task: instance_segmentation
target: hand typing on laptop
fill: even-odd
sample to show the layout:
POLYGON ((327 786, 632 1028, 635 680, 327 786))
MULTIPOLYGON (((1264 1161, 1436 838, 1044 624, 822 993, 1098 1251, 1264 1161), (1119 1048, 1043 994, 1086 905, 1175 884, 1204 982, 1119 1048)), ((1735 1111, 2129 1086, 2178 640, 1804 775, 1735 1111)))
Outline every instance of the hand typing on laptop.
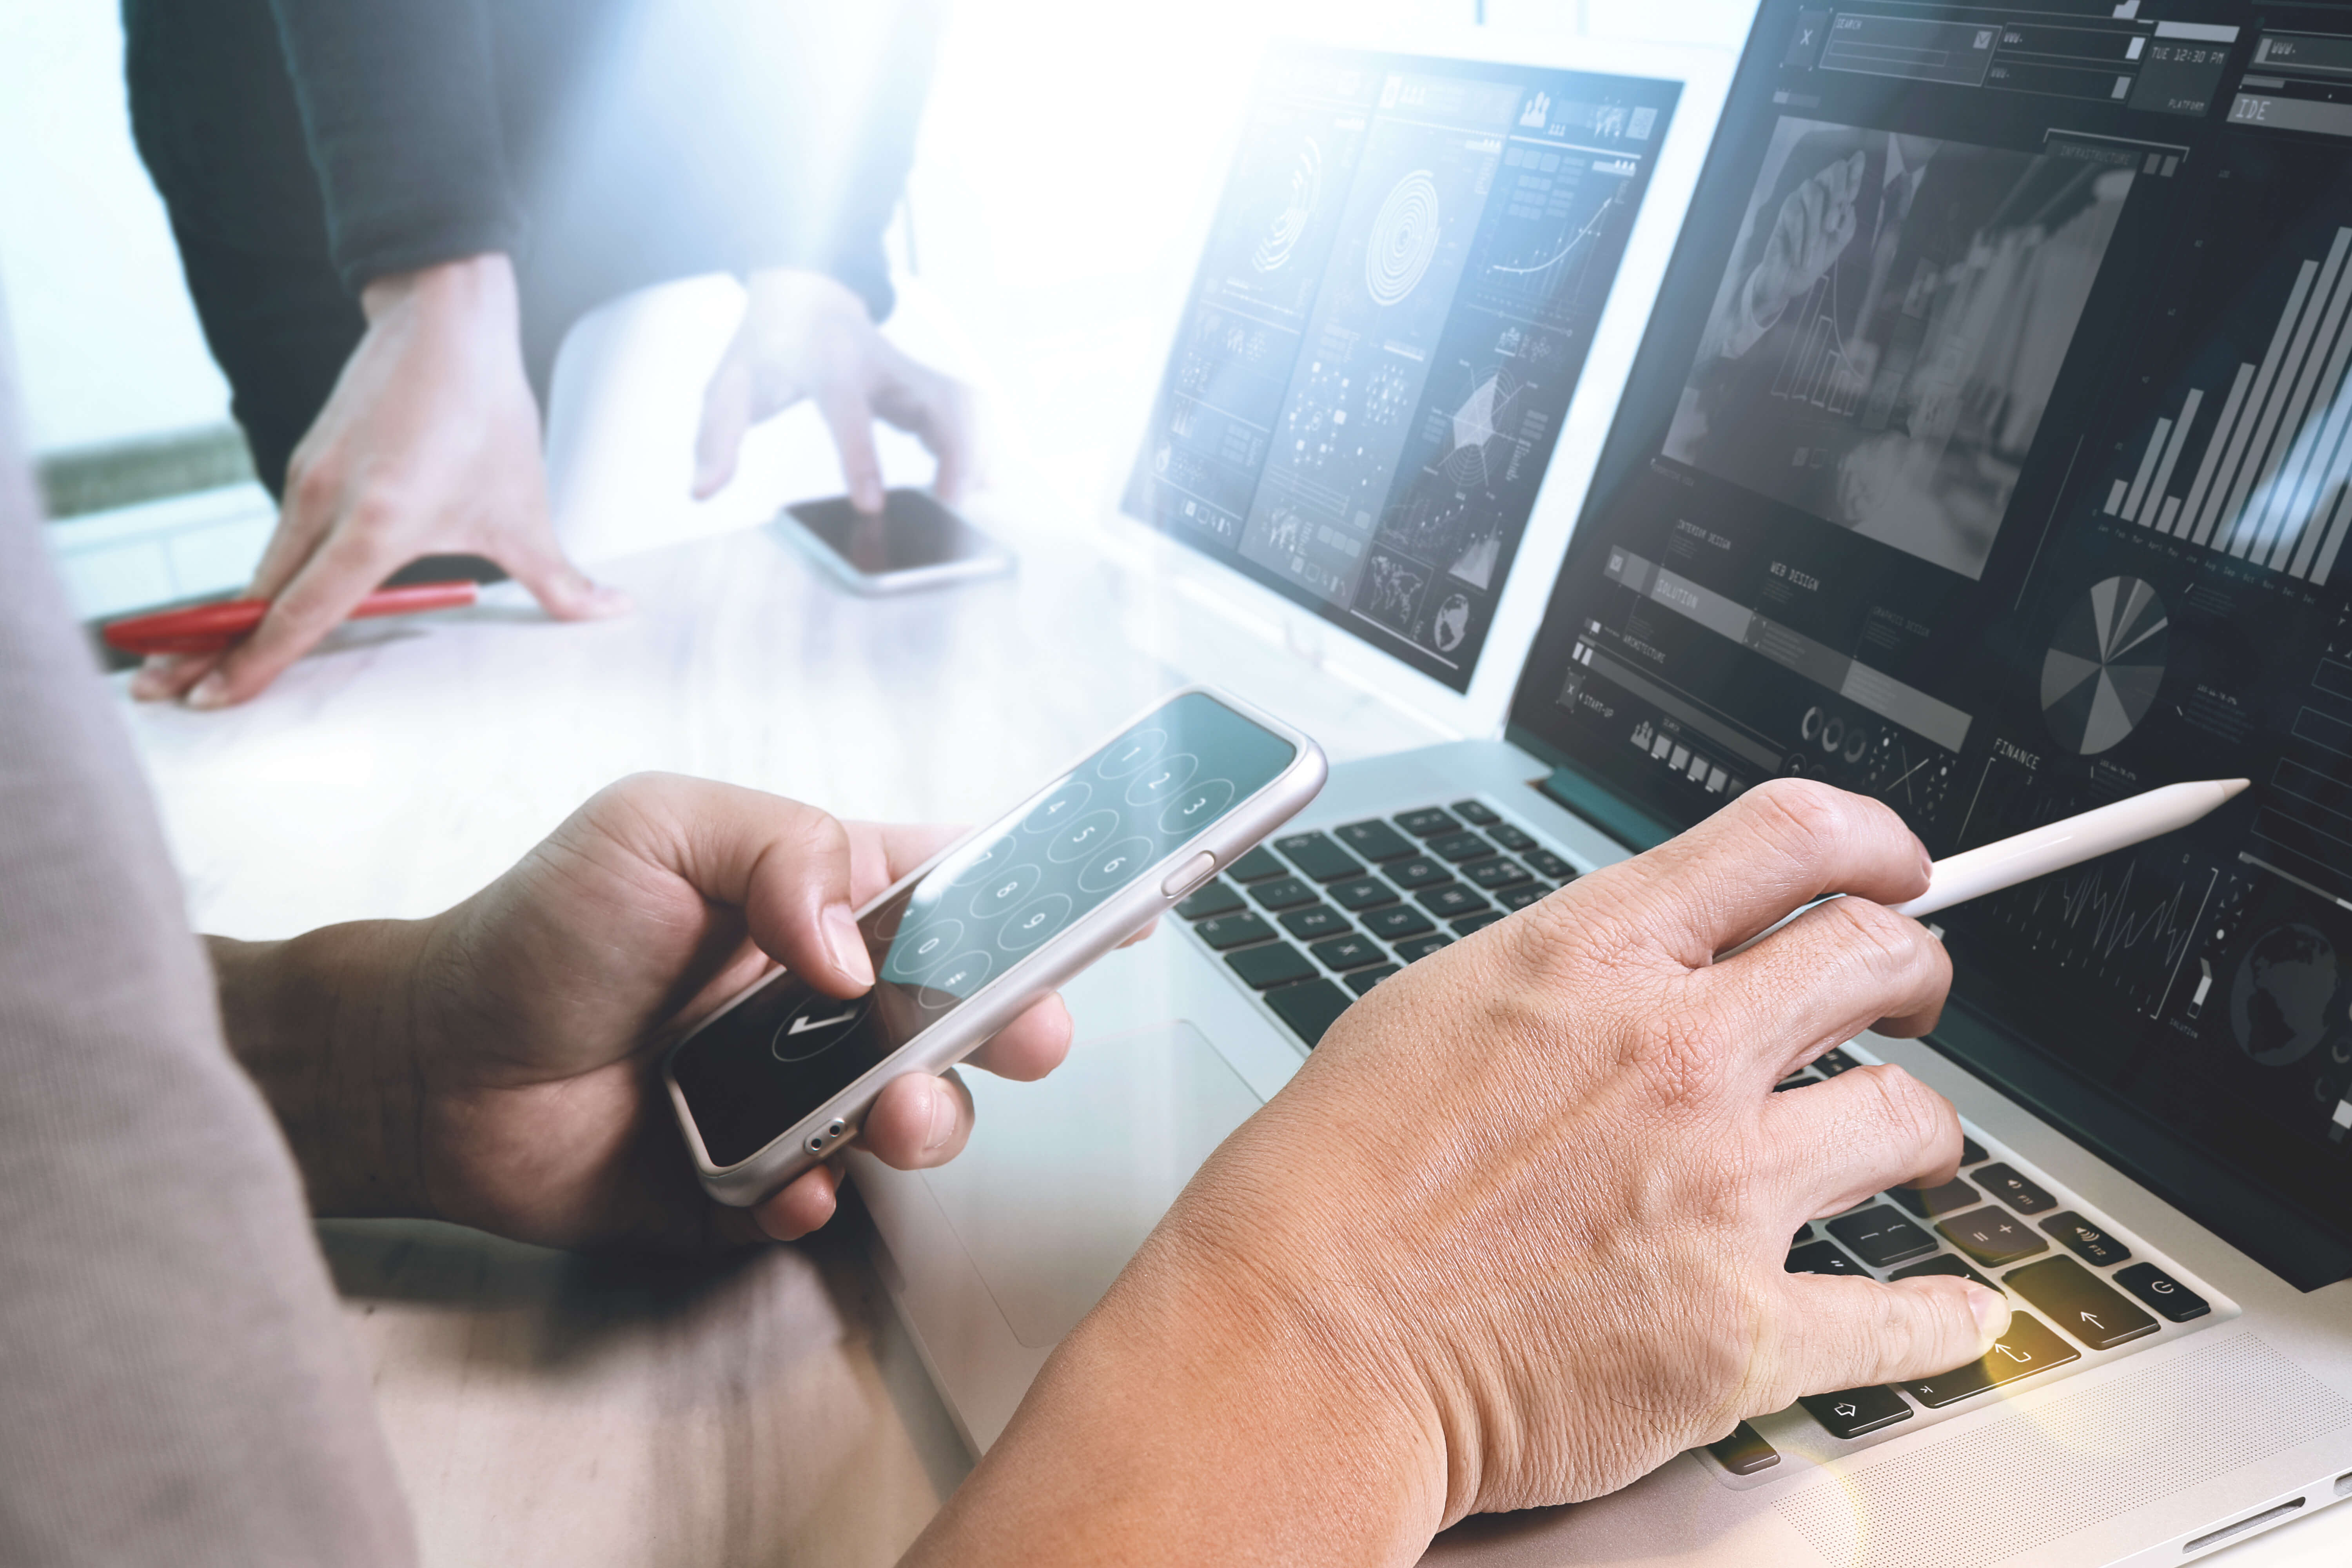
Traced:
POLYGON ((1412 1562, 1434 1531, 1467 1514, 1590 1499, 1801 1394, 1929 1374, 1982 1355, 2011 1317, 2001 1297, 1948 1275, 1885 1283, 1783 1271, 1790 1232, 1898 1182, 1949 1180, 1962 1154, 1953 1108, 1895 1067, 1867 1068, 1776 1096, 1773 1084, 1862 1028, 1917 1035, 1936 1022, 1950 978, 1948 958, 1920 925, 1884 909, 1926 889, 1929 857, 1890 809, 1814 784, 1783 780, 1758 788, 1661 849, 1596 873, 1397 974, 1342 1016, 1287 1086, 1211 1158, 1098 1307, 1056 1351, 1005 1433, 914 1552, 923 1562, 1202 1561, 1238 1541, 1272 1561, 1412 1562), (1832 889, 1856 895, 1818 907, 1736 957, 1709 960, 1832 889))
MULTIPOLYGON (((835 1171, 819 1165, 753 1211, 722 1208, 701 1192, 659 1088, 663 1047, 778 960, 831 995, 859 995, 875 978, 850 912, 932 855, 956 829, 840 823, 814 808, 753 791, 683 777, 641 774, 599 793, 511 870, 472 898, 425 921, 353 921, 276 943, 212 942, 232 1047, 263 1088, 302 1167, 313 1210, 325 1215, 425 1215, 545 1245, 695 1247, 799 1237, 822 1226, 835 1210, 835 1171)), ((938 1165, 960 1152, 972 1126, 971 1100, 952 1075, 902 1077, 886 1089, 862 1131, 866 1147, 901 1169, 938 1165)), ((1024 1013, 969 1060, 1006 1077, 1034 1079, 1059 1064, 1070 1042, 1070 1017, 1051 997, 1024 1013)))

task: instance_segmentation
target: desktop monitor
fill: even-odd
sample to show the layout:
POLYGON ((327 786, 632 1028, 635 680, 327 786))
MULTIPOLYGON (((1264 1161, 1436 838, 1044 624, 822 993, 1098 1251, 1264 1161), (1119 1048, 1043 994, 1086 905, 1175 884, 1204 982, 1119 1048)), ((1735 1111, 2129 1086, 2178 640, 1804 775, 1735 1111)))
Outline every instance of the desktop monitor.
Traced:
POLYGON ((1815 777, 1889 803, 1940 856, 2175 780, 2246 775, 2254 787, 2192 828, 1946 913, 1956 1000, 1935 1040, 2269 1266, 2308 1288, 2352 1273, 2352 18, 2316 8, 2165 0, 1992 10, 1766 1, 1512 710, 1512 738, 1567 767, 1558 787, 1636 840, 1683 827, 1766 777, 1815 777))
POLYGON ((1266 59, 1121 505, 1213 574, 1217 588, 1336 633, 1316 639, 1444 724, 1495 731, 1706 144, 1728 70, 1717 56, 1567 38, 1503 45, 1479 35, 1465 55, 1279 45, 1266 59))

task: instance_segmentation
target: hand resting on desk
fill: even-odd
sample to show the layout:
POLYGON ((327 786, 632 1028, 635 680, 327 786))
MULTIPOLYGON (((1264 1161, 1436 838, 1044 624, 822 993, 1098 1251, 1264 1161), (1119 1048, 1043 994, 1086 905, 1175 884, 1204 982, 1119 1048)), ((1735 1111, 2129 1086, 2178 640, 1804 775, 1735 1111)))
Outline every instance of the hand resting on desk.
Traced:
POLYGON ((1952 1106, 1895 1067, 1869 1067, 1775 1096, 1773 1083, 1864 1027, 1916 1035, 1935 1022, 1950 980, 1947 955, 1921 926, 1884 908, 1927 888, 1928 856, 1886 806, 1801 780, 1761 785, 1666 847, 1591 875, 1385 981, 1339 1021, 1291 1082, 1213 1154, 1094 1312, 1059 1346, 1003 1435, 910 1555, 915 1563, 1412 1563, 1436 1531, 1465 1515, 1590 1499, 1803 1394, 1927 1375, 1982 1355, 2010 1317, 2000 1296, 1951 1277, 1890 1284, 1784 1272, 1791 1231, 1906 1179, 1948 1180, 1963 1145, 1952 1106), (1813 909, 1743 953, 1710 959, 1832 890, 1856 895, 1813 909))
MULTIPOLYGON (((639 775, 600 792, 507 875, 432 920, 347 923, 276 943, 212 942, 232 1047, 263 1087, 302 1167, 316 1213, 436 1216, 542 1245, 688 1247, 795 1237, 822 1226, 834 1213, 836 1175, 821 1165, 751 1212, 712 1203, 698 1185, 657 1075, 666 1046, 777 961, 832 995, 857 995, 874 978, 850 913, 957 836, 954 828, 843 824, 810 806, 746 789, 676 776, 639 775)), ((972 1101, 952 1075, 906 1077, 886 1087, 865 1124, 863 1145, 901 1169, 939 1165, 961 1151, 972 1125, 972 1101)), ((1013 1079, 1039 1079, 1060 1063, 1070 1043, 1070 1018, 1055 996, 1024 1013, 969 1059, 1013 1079)))

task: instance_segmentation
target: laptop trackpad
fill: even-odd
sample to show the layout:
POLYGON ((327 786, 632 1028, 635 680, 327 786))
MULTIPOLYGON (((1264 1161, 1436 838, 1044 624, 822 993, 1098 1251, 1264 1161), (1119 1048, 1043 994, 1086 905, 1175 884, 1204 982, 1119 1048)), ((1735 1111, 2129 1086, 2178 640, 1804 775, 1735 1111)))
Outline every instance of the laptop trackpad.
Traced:
POLYGON ((1042 1349, 1055 1343, 1090 1310, 1206 1156, 1259 1105, 1256 1097, 1193 1026, 1181 1021, 1078 1046, 1060 1069, 1040 1083, 1014 1083, 975 1070, 963 1073, 978 1112, 975 1131, 964 1152, 948 1165, 922 1174, 1021 1344, 1042 1349))

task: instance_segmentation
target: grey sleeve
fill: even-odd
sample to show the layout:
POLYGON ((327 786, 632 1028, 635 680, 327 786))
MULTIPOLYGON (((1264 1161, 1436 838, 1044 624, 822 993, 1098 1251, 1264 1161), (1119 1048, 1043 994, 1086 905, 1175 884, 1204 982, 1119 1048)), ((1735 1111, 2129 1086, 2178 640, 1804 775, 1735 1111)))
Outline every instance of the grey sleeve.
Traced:
POLYGON ((364 1376, 315 1246, 295 1168, 264 1103, 226 1050, 211 983, 131 748, 44 557, 39 518, 18 449, 4 316, 0 314, 0 1562, 33 1564, 390 1564, 414 1562, 412 1532, 364 1376))

